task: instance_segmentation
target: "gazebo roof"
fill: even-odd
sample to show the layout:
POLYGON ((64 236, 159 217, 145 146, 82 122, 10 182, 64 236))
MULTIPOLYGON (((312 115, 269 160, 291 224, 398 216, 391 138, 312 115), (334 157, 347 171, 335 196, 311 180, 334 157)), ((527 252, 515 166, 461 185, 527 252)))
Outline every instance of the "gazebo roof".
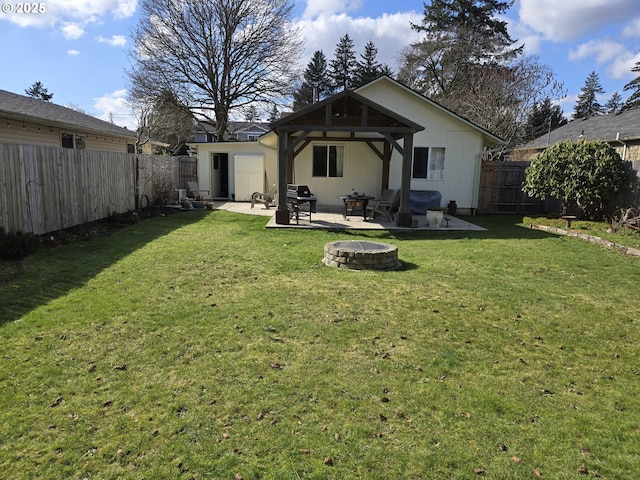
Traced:
POLYGON ((330 97, 294 113, 288 115, 270 124, 271 128, 276 132, 344 132, 353 135, 378 133, 382 135, 389 135, 393 138, 397 139, 408 133, 414 133, 425 129, 424 127, 352 91, 347 90, 330 97))

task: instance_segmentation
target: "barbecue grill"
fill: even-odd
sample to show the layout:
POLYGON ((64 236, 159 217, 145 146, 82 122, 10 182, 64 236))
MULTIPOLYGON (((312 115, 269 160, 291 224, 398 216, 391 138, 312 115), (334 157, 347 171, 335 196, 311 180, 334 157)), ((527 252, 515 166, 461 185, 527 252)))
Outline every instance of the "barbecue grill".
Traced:
POLYGON ((316 213, 316 206, 317 198, 312 194, 307 185, 288 184, 287 189, 287 202, 292 216, 295 216, 296 220, 296 224, 298 224, 300 216, 308 216, 311 222, 311 213, 316 213))

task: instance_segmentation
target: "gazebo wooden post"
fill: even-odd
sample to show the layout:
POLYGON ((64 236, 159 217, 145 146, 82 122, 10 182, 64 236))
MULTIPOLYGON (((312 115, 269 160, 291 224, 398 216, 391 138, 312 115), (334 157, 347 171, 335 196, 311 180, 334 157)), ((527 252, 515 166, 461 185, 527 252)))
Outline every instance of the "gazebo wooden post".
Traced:
POLYGON ((288 225, 290 222, 290 217, 287 202, 287 178, 288 138, 289 136, 287 131, 283 129, 284 130, 277 130, 278 138, 278 205, 275 217, 276 219, 276 224, 283 225, 288 225))
POLYGON ((412 227, 412 213, 410 209, 410 204, 409 200, 411 179, 413 148, 413 133, 404 134, 404 142, 402 150, 402 154, 403 158, 402 162, 401 181, 400 203, 399 210, 396 216, 396 224, 400 227, 412 227))

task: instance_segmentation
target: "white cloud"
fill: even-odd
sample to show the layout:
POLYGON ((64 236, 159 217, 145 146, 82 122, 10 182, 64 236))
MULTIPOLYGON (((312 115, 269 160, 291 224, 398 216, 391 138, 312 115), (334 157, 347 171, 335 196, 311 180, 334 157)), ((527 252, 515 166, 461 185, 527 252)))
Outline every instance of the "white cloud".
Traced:
POLYGON ((602 40, 593 40, 580 45, 569 52, 569 59, 573 61, 589 60, 592 59, 599 65, 605 64, 607 73, 611 78, 618 79, 624 79, 632 76, 631 68, 640 60, 640 53, 633 54, 624 44, 607 39, 602 40))
POLYGON ((60 27, 66 38, 80 38, 76 35, 81 36, 80 31, 89 24, 99 22, 104 17, 111 16, 116 19, 128 18, 134 14, 137 6, 137 0, 48 0, 44 3, 45 11, 41 13, 25 14, 16 13, 16 9, 10 14, 0 14, 0 20, 6 20, 24 27, 60 27))
POLYGON ((94 107, 99 113, 97 117, 106 121, 110 121, 119 126, 126 127, 131 130, 135 130, 137 126, 136 118, 132 109, 129 105, 126 99, 127 93, 127 89, 121 89, 94 99, 94 107))
POLYGON ((332 15, 359 10, 363 5, 363 0, 307 0, 305 10, 303 16, 306 19, 313 18, 320 15, 332 15))
POLYGON ((85 31, 82 27, 75 23, 66 23, 62 28, 63 36, 68 40, 72 40, 77 39, 84 35, 85 31))
POLYGON ((376 18, 366 17, 353 18, 344 13, 337 15, 322 14, 313 19, 309 18, 301 20, 298 25, 305 37, 305 50, 302 55, 302 62, 305 67, 315 51, 322 50, 328 60, 333 58, 336 47, 341 37, 347 33, 353 40, 357 58, 364 52, 364 46, 368 41, 372 41, 378 49, 377 60, 395 69, 399 53, 411 43, 416 41, 420 38, 419 34, 410 28, 410 23, 421 23, 422 15, 415 12, 402 12, 404 13, 386 14, 376 18))
POLYGON ((638 74, 631 71, 631 70, 640 60, 640 53, 633 53, 629 51, 626 51, 618 56, 607 69, 607 71, 612 78, 619 79, 629 79, 633 78, 638 74))
POLYGON ((114 35, 110 38, 109 38, 101 36, 98 37, 98 42, 101 43, 106 43, 112 46, 118 46, 122 47, 126 45, 127 41, 125 36, 121 35, 114 35))
POLYGON ((627 37, 640 37, 640 16, 631 21, 627 25, 623 30, 623 35, 627 37))
POLYGON ((574 40, 587 33, 598 33, 606 24, 619 23, 640 13, 640 4, 635 0, 618 0, 614 2, 610 0, 520 0, 519 16, 522 22, 544 36, 548 40, 559 42, 574 40))
POLYGON ((72 49, 68 50, 67 49, 67 54, 71 56, 78 56, 80 53, 80 51, 72 49))
POLYGON ((569 59, 573 61, 577 61, 591 58, 595 59, 597 64, 602 64, 610 61, 616 58, 625 52, 626 52, 626 48, 623 44, 607 39, 597 39, 581 44, 576 48, 569 51, 569 59))

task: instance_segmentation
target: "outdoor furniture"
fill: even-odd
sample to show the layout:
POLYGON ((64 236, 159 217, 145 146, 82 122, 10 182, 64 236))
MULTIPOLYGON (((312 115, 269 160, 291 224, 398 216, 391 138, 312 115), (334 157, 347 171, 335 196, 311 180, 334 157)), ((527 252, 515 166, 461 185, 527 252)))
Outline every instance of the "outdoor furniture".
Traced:
POLYGON ((251 201, 251 207, 253 209, 255 202, 264 203, 266 209, 270 208, 271 205, 275 197, 277 190, 276 184, 273 184, 271 188, 268 193, 255 192, 252 194, 251 201))
POLYGON ((560 217, 565 220, 567 229, 571 229, 571 225, 572 221, 576 220, 579 218, 577 216, 569 215, 564 215, 560 217))
POLYGON ((343 217, 346 221, 349 213, 353 213, 353 211, 358 210, 362 211, 363 218, 366 223, 367 219, 367 208, 369 200, 375 199, 373 196, 359 195, 354 196, 348 195, 344 195, 342 196, 338 196, 339 199, 343 200, 344 204, 344 210, 343 217))
POLYGON ((212 199, 210 194, 208 190, 201 190, 199 187, 197 182, 187 182, 188 187, 189 191, 193 194, 195 199, 204 201, 212 199))
POLYGON ((317 199, 310 191, 307 185, 288 184, 287 189, 287 199, 288 207, 290 211, 290 216, 296 217, 296 224, 299 224, 300 215, 309 217, 309 222, 311 222, 311 213, 316 213, 316 205, 317 199))
POLYGON ((384 189, 380 198, 380 199, 375 200, 366 208, 371 211, 369 218, 374 219, 376 213, 385 215, 388 221, 392 221, 393 219, 392 208, 394 208, 398 195, 398 190, 390 189, 384 189))

